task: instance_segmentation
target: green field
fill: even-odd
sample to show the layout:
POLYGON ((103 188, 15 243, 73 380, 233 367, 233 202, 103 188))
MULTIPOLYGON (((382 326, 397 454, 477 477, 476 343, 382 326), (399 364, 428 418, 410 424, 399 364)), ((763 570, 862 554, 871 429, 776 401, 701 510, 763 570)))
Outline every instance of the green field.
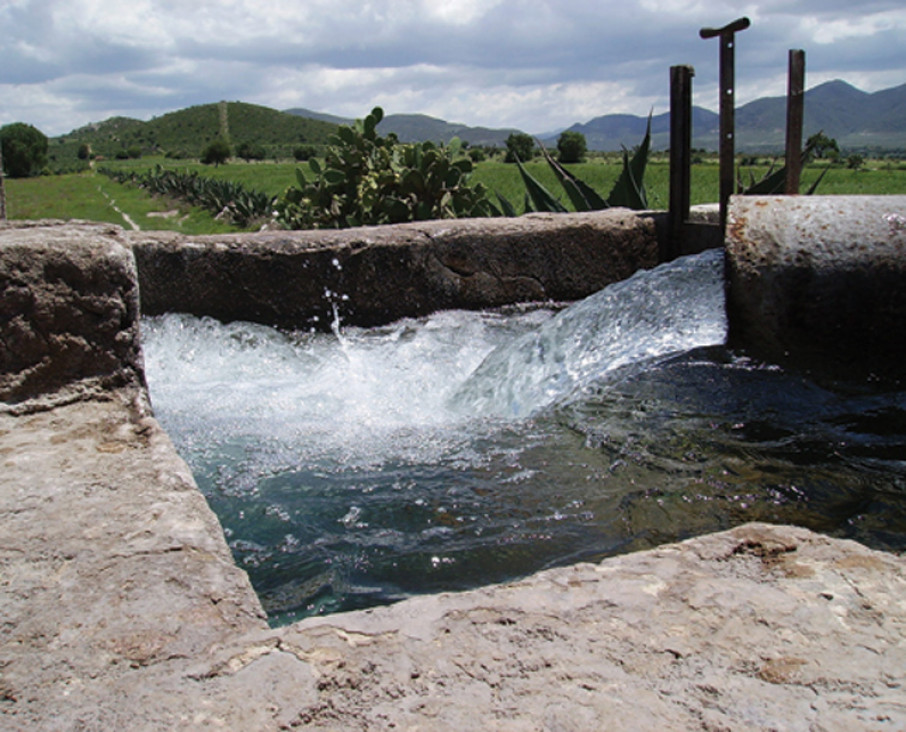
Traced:
MULTIPOLYGON (((172 200, 154 198, 131 186, 118 184, 98 172, 83 173, 25 179, 7 179, 6 186, 9 219, 83 219, 115 223, 130 228, 123 212, 142 230, 177 230, 187 234, 221 233, 240 230, 203 211, 172 200)), ((295 169, 306 165, 293 162, 233 162, 216 167, 202 165, 197 162, 146 158, 141 160, 110 161, 107 166, 145 172, 158 164, 179 170, 197 171, 199 175, 236 181, 248 188, 278 195, 295 182, 295 169)), ((817 192, 826 195, 855 194, 906 194, 906 166, 885 161, 871 161, 860 171, 836 166, 828 170, 817 192)), ((483 183, 494 193, 500 193, 521 210, 525 192, 516 166, 496 161, 478 163, 471 180, 483 183)), ((620 166, 614 156, 568 167, 602 194, 607 194, 620 172, 620 166)), ((718 166, 710 162, 692 166, 692 204, 715 202, 718 194, 718 166)), ((652 209, 667 209, 669 169, 666 160, 655 158, 649 164, 646 176, 649 204, 652 209)), ((527 164, 528 171, 567 203, 547 164, 537 160, 527 164)), ((814 164, 806 168, 803 175, 803 191, 819 175, 821 168, 814 164)), ((767 167, 759 167, 754 171, 757 178, 767 167)), ((741 173, 748 180, 748 168, 741 173)))

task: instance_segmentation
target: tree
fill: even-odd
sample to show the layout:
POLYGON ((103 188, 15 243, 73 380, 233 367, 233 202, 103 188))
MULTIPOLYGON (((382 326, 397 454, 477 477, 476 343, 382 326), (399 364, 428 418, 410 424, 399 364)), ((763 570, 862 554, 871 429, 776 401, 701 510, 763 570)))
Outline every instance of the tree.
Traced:
POLYGON ((216 166, 227 161, 231 155, 231 149, 229 145, 225 140, 218 138, 213 141, 202 151, 200 160, 204 164, 214 164, 216 166))
POLYGON ((829 158, 833 159, 839 155, 839 147, 837 142, 834 138, 830 138, 821 131, 809 137, 806 144, 806 149, 811 149, 811 156, 818 159, 825 158, 829 158))
POLYGON ((533 157, 534 141, 530 134, 522 133, 511 133, 506 140, 507 154, 506 152, 505 162, 515 162, 517 159, 521 161, 528 161, 533 157))
POLYGON ((580 132, 566 130, 558 138, 557 146, 559 154, 559 162, 564 163, 578 163, 583 161, 587 152, 587 144, 585 136, 580 132))
POLYGON ((848 169, 857 170, 861 169, 864 165, 865 161, 863 156, 860 154, 852 154, 847 157, 846 164, 848 169))
POLYGON ((2 145, 2 157, 4 169, 7 175, 14 178, 38 175, 47 163, 48 140, 46 136, 34 127, 24 123, 13 123, 0 128, 0 145, 2 145))
POLYGON ((317 149, 312 145, 301 145, 294 148, 292 152, 293 156, 296 161, 306 161, 317 156, 317 149))
POLYGON ((254 143, 248 141, 244 141, 237 146, 236 151, 236 155, 247 162, 254 160, 263 160, 266 156, 266 151, 262 145, 254 143))

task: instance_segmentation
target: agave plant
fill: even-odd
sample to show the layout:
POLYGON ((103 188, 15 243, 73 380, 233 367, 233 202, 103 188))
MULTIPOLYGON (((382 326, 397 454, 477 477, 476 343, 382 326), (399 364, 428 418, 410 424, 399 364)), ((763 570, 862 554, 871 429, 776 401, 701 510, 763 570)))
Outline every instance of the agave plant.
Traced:
MULTIPOLYGON (((750 180, 747 186, 743 182, 737 173, 737 192, 743 195, 773 195, 785 193, 786 175, 786 165, 777 168, 773 161, 769 169, 760 180, 756 180, 753 173, 749 170, 750 180)), ((818 135, 810 137, 801 153, 801 167, 811 159, 817 145, 821 144, 818 135)), ((829 168, 824 168, 818 177, 808 189, 805 195, 813 195, 829 168)))
MULTIPOLYGON (((590 186, 559 164, 541 144, 542 154, 554 173, 576 211, 583 212, 599 210, 617 206, 640 210, 647 209, 648 205, 644 177, 650 150, 651 115, 649 115, 645 136, 632 155, 624 148, 622 152, 623 163, 621 173, 607 197, 603 197, 590 186)), ((526 170, 517 158, 517 165, 526 188, 525 210, 539 212, 565 212, 569 209, 557 198, 526 170)), ((515 209, 511 203, 498 194, 502 208, 507 215, 516 216, 515 209)))

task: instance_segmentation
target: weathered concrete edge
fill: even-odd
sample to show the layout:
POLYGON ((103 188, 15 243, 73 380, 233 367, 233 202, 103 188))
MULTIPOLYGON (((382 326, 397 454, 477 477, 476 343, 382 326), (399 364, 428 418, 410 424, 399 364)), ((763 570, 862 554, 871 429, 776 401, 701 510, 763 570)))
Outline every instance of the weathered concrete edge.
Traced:
POLYGON ((136 254, 143 313, 184 312, 226 321, 245 320, 284 327, 328 329, 337 307, 345 324, 372 326, 446 309, 481 309, 520 302, 577 300, 658 262, 656 215, 620 209, 580 214, 535 214, 516 218, 448 220, 334 231, 271 232, 189 238, 174 234, 131 232, 124 235, 136 254))
POLYGON ((896 224, 896 217, 906 218, 906 196, 736 196, 731 199, 726 236, 730 344, 770 361, 818 370, 834 376, 872 375, 902 379, 906 354, 906 227, 896 224))

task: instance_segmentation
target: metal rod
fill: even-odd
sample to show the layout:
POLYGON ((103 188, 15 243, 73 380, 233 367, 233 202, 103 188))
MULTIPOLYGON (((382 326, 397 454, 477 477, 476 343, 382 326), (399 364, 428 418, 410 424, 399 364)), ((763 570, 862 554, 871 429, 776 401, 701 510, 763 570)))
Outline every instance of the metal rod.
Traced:
POLYGON ((734 115, 735 111, 734 98, 735 56, 735 32, 744 30, 750 26, 749 18, 743 17, 719 29, 702 28, 699 36, 704 39, 715 37, 720 38, 720 63, 719 76, 720 98, 719 108, 720 120, 719 124, 720 136, 719 152, 720 168, 720 226, 725 229, 729 198, 733 194, 735 186, 735 126, 734 115))
POLYGON ((804 105, 805 55, 804 50, 790 49, 789 54, 785 162, 786 175, 785 186, 785 193, 791 195, 799 192, 802 163, 802 144, 804 105))
POLYGON ((688 221, 690 212, 692 113, 692 80, 694 72, 693 66, 679 65, 671 67, 670 126, 670 178, 667 243, 661 254, 661 261, 669 261, 684 253, 684 224, 688 221))

